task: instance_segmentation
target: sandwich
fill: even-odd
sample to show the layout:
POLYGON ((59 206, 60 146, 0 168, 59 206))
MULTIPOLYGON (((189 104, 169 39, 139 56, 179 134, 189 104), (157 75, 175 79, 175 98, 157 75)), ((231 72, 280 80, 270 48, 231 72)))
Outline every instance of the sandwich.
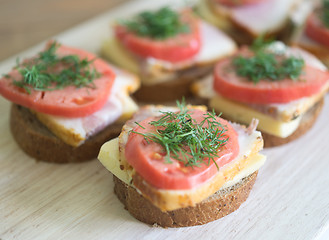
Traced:
POLYGON ((241 0, 237 1, 223 0, 200 0, 196 7, 196 10, 200 16, 210 23, 216 26, 225 32, 240 44, 251 44, 253 40, 261 36, 287 41, 293 36, 305 19, 304 9, 307 8, 311 1, 305 0, 241 0))
POLYGON ((213 26, 199 19, 192 11, 187 9, 175 11, 167 6, 155 11, 146 11, 138 14, 126 20, 121 20, 116 22, 113 27, 113 35, 109 40, 104 42, 101 51, 102 56, 115 64, 136 74, 141 78, 141 87, 134 95, 137 100, 148 102, 159 102, 177 100, 191 95, 189 88, 190 84, 198 78, 203 76, 212 71, 213 64, 222 57, 232 54, 236 49, 236 45, 234 41, 213 26))
POLYGON ((267 43, 259 39, 250 47, 242 46, 235 56, 229 57, 218 62, 215 67, 213 74, 208 76, 193 86, 193 90, 197 96, 208 99, 209 106, 222 113, 227 119, 241 123, 247 123, 253 118, 259 119, 258 129, 262 132, 265 147, 271 147, 287 143, 299 137, 311 128, 322 108, 325 94, 329 87, 329 74, 326 67, 313 55, 297 47, 289 47, 280 42, 267 43))
POLYGON ((62 45, 55 41, 50 41, 42 51, 33 57, 17 63, 13 70, 0 79, 0 95, 12 102, 10 117, 10 127, 13 137, 22 150, 37 160, 57 163, 80 162, 96 158, 100 147, 107 140, 118 136, 124 123, 138 108, 135 102, 130 98, 129 94, 135 91, 139 86, 139 79, 133 75, 111 66, 94 55, 83 50, 77 49, 62 45))
POLYGON ((139 220, 148 224, 164 227, 182 227, 200 225, 219 219, 236 210, 247 198, 255 181, 259 169, 266 160, 265 156, 259 153, 263 146, 263 140, 260 132, 255 130, 258 121, 254 119, 248 127, 226 121, 212 112, 207 112, 205 106, 192 106, 178 103, 178 107, 166 107, 162 105, 148 105, 143 107, 125 124, 119 137, 107 142, 102 146, 98 157, 102 164, 113 174, 115 194, 132 216, 139 220))
POLYGON ((329 66, 329 40, 328 42, 329 36, 329 0, 323 0, 321 1, 316 1, 315 7, 314 11, 310 13, 308 17, 303 30, 292 40, 292 44, 300 47, 310 52, 316 56, 327 66, 329 66))

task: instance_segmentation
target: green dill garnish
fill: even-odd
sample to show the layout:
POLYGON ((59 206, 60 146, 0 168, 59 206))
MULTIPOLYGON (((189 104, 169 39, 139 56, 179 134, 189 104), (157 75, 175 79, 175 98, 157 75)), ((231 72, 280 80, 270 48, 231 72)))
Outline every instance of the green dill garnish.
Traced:
POLYGON ((273 39, 269 38, 271 39, 264 38, 266 37, 264 35, 260 35, 262 36, 257 37, 253 42, 250 48, 254 51, 256 52, 257 51, 261 51, 265 48, 268 47, 272 42, 273 44, 273 39))
POLYGON ((176 112, 162 112, 162 116, 159 120, 150 122, 149 124, 155 127, 157 131, 144 134, 133 131, 134 133, 141 134, 145 138, 147 142, 152 141, 161 145, 164 149, 165 159, 167 163, 171 163, 170 158, 183 162, 185 166, 200 166, 206 158, 208 160, 206 164, 210 165, 210 161, 213 161, 218 168, 215 158, 217 157, 221 147, 225 145, 229 138, 224 134, 227 130, 225 125, 224 127, 216 118, 217 116, 214 111, 206 113, 202 122, 198 123, 192 118, 184 102, 182 103, 177 102, 180 111, 176 112))
POLYGON ((322 2, 322 6, 321 10, 322 12, 321 17, 324 24, 328 29, 329 27, 329 0, 323 0, 322 2))
POLYGON ((168 7, 164 7, 155 12, 145 11, 137 15, 136 17, 129 21, 124 21, 121 23, 131 31, 135 33, 140 36, 147 37, 160 40, 168 38, 176 35, 182 33, 186 33, 190 31, 189 26, 181 21, 180 15, 168 7))
POLYGON ((281 79, 289 78, 293 80, 297 80, 301 74, 303 68, 305 64, 303 59, 294 57, 286 57, 281 54, 272 51, 268 51, 267 48, 272 43, 268 42, 264 42, 264 40, 259 39, 254 42, 250 49, 255 53, 252 57, 238 56, 234 57, 232 63, 236 70, 237 75, 244 77, 256 84, 261 80, 276 81, 283 80, 281 79))
POLYGON ((90 66, 93 60, 81 59, 76 55, 68 55, 61 57, 56 54, 56 49, 60 46, 55 42, 50 45, 50 47, 44 51, 39 53, 37 57, 31 60, 21 63, 20 64, 17 58, 16 68, 23 78, 20 81, 14 80, 13 84, 26 90, 30 94, 32 89, 39 91, 50 91, 64 88, 67 86, 72 85, 78 88, 85 87, 94 88, 93 80, 99 77, 100 73, 90 66))

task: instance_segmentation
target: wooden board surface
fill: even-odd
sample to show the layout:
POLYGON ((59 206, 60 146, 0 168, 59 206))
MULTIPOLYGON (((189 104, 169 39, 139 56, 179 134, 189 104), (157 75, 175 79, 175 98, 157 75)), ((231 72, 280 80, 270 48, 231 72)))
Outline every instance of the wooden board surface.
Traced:
MULTIPOLYGON (((19 239, 30 240, 46 239, 239 239, 319 239, 329 225, 329 129, 328 125, 329 105, 325 103, 324 110, 312 130, 296 141, 281 147, 274 148, 262 151, 269 157, 266 163, 260 170, 258 178, 249 198, 238 211, 220 220, 201 226, 176 229, 166 229, 151 227, 139 222, 129 215, 114 195, 112 177, 97 160, 80 164, 59 165, 37 162, 25 155, 14 142, 9 130, 9 103, 0 98, 0 130, 1 134, 0 143, 0 240, 19 239)), ((109 21, 146 8, 155 7, 165 3, 177 3, 173 0, 165 1, 140 0, 130 2, 56 37, 64 43, 97 52, 102 41, 108 37, 108 25, 109 21)), ((7 72, 15 62, 16 55, 0 64, 0 74, 7 72)), ((24 57, 36 52, 42 48, 42 44, 18 55, 24 57)))

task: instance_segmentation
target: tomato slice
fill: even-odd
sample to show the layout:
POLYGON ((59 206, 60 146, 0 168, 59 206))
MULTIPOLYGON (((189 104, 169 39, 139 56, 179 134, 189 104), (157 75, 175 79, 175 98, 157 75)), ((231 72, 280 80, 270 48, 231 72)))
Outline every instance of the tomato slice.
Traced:
POLYGON ((19 81, 22 78, 21 74, 15 69, 7 75, 11 77, 4 77, 0 79, 0 94, 12 102, 34 110, 40 112, 53 115, 67 117, 82 117, 87 116, 97 111, 104 105, 108 98, 114 81, 115 75, 110 66, 101 59, 97 59, 95 55, 82 50, 61 45, 56 52, 59 56, 76 55, 83 59, 94 60, 92 63, 93 67, 102 75, 93 81, 95 88, 91 88, 87 87, 77 88, 74 86, 69 86, 59 90, 43 91, 31 90, 30 94, 26 92, 23 88, 18 87, 13 84, 13 80, 19 81))
MULTIPOLYGON (((125 149, 125 155, 128 162, 148 183, 160 189, 169 189, 173 190, 186 189, 190 189, 204 182, 214 176, 219 171, 212 160, 208 166, 208 159, 203 160, 206 161, 198 167, 185 166, 182 162, 171 158, 172 163, 166 163, 163 152, 163 148, 159 144, 152 142, 147 143, 142 135, 134 133, 130 133, 125 149)), ((224 119, 217 117, 217 120, 228 130, 224 133, 228 138, 227 142, 218 152, 218 156, 215 160, 219 168, 233 160, 237 155, 239 151, 238 135, 231 125, 224 119)), ((148 122, 159 119, 154 117, 140 122, 140 126, 136 126, 133 130, 141 133, 154 132, 155 130, 154 126, 150 125, 148 122)), ((199 124, 204 118, 205 112, 198 110, 194 110, 191 114, 192 118, 196 120, 199 124)))
POLYGON ((221 60, 221 61, 216 64, 214 71, 214 88, 216 92, 225 97, 239 102, 248 103, 264 104, 279 103, 285 103, 318 93, 324 85, 329 79, 329 73, 307 65, 304 67, 302 75, 300 76, 301 80, 295 81, 291 79, 286 79, 275 81, 260 80, 260 82, 256 84, 243 77, 238 76, 231 67, 232 57, 221 60))
POLYGON ((307 35, 308 36, 319 43, 329 47, 329 29, 326 27, 318 16, 317 14, 313 13, 308 18, 306 22, 306 26, 305 31, 307 35))
POLYGON ((190 59, 198 53, 201 47, 201 37, 199 28, 199 21, 190 13, 185 13, 185 11, 182 15, 182 21, 188 25, 191 30, 187 33, 182 33, 170 38, 162 40, 158 40, 147 37, 138 36, 134 33, 130 31, 125 27, 121 25, 117 25, 114 30, 115 30, 115 35, 126 48, 135 54, 144 58, 150 57, 175 63, 190 59))
POLYGON ((215 0, 216 3, 221 4, 232 7, 235 6, 239 6, 255 4, 266 1, 267 0, 215 0))

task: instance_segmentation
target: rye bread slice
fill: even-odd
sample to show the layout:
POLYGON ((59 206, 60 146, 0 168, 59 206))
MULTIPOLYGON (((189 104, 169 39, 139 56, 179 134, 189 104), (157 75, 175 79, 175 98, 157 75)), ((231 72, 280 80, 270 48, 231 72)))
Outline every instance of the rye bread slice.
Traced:
POLYGON ((55 163, 62 163, 81 162, 91 160, 97 157, 100 148, 103 143, 119 135, 120 134, 123 123, 116 123, 109 126, 105 129, 89 139, 84 143, 78 147, 74 147, 67 144, 58 138, 43 125, 28 109, 16 104, 12 104, 10 118, 10 128, 13 136, 18 145, 29 155, 37 160, 55 163))
POLYGON ((238 183, 230 187, 222 189, 201 202, 192 207, 188 207, 166 212, 162 212, 159 208, 155 207, 151 202, 136 191, 137 190, 123 182, 115 176, 113 176, 114 184, 114 191, 120 201, 121 201, 132 216, 141 221, 148 224, 164 227, 185 227, 205 224, 223 217, 238 209, 243 202, 247 199, 257 177, 258 170, 249 176, 243 179, 238 183))

